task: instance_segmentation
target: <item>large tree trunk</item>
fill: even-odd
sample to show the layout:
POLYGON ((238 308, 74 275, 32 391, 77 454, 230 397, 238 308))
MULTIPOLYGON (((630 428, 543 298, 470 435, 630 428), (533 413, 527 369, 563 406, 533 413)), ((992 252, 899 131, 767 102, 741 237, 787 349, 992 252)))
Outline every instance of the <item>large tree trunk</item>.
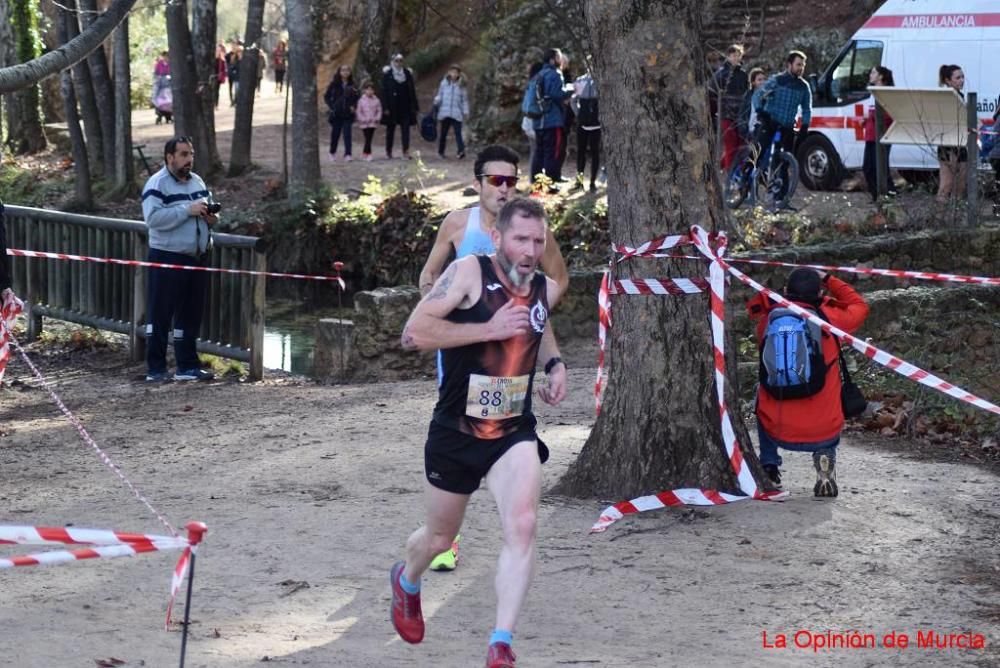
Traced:
MULTIPOLYGON (((95 173, 105 176, 109 175, 108 170, 111 166, 104 162, 103 139, 100 116, 92 82, 90 70, 86 61, 81 61, 72 67, 74 90, 82 118, 87 147, 91 165, 95 166, 95 173)), ((73 18, 66 27, 69 40, 80 34, 79 25, 76 20, 76 0, 66 0, 66 5, 73 13, 73 18)))
POLYGON ((129 22, 127 18, 116 29, 113 39, 114 83, 115 105, 115 191, 125 196, 133 183, 134 174, 132 154, 131 127, 131 105, 129 35, 129 22))
MULTIPOLYGON (((15 114, 19 124, 16 132, 11 131, 8 137, 8 144, 17 154, 34 153, 44 150, 47 144, 43 129, 40 111, 39 86, 34 85, 21 89, 11 101, 16 108, 15 114)), ((16 59, 18 63, 27 63, 37 58, 39 54, 39 41, 37 14, 37 7, 32 0, 7 0, 10 4, 10 16, 13 27, 16 59)))
MULTIPOLYGON (((76 172, 75 185, 75 208, 88 210, 93 208, 93 201, 88 156, 83 134, 80 125, 77 109, 77 104, 71 72, 67 69, 61 73, 61 93, 63 98, 66 118, 76 172)), ((77 16, 69 9, 62 9, 59 23, 59 39, 62 44, 67 43, 77 24, 77 16)))
POLYGON ((232 143, 231 157, 228 175, 231 177, 241 175, 250 165, 253 128, 252 122, 259 63, 259 51, 265 5, 265 0, 249 0, 246 30, 244 41, 245 47, 244 56, 240 61, 239 81, 252 83, 240 85, 238 90, 232 143))
MULTIPOLYGON (((114 108, 115 100, 106 53, 103 45, 93 51, 87 58, 94 93, 97 99, 101 101, 101 112, 99 116, 103 152, 102 159, 106 177, 112 176, 115 163, 115 119, 114 108)), ((97 20, 97 0, 79 0, 81 30, 85 31, 97 20)))
POLYGON ((167 5, 166 12, 173 105, 173 118, 176 136, 188 136, 193 140, 195 152, 194 171, 207 181, 214 176, 217 165, 213 165, 207 134, 203 120, 202 103, 210 104, 207 94, 199 94, 198 76, 195 66, 191 34, 188 23, 187 0, 174 0, 167 5))
POLYGON ((285 0, 290 43, 288 71, 293 94, 292 107, 292 165, 290 183, 290 194, 293 200, 304 197, 307 192, 316 190, 320 182, 320 173, 318 139, 318 111, 312 6, 311 0, 285 0))
MULTIPOLYGON (((593 75, 601 84, 601 97, 616 102, 601 109, 609 180, 609 229, 613 241, 634 246, 667 233, 686 233, 693 223, 710 230, 722 226, 718 180, 709 147, 709 131, 699 4, 681 0, 628 0, 617 4, 590 0, 586 7, 594 50, 593 75)), ((560 484, 559 492, 621 499, 683 487, 739 490, 735 475, 724 453, 714 381, 714 359, 711 341, 709 296, 705 294, 684 296, 612 296, 612 328, 609 333, 609 377, 602 410, 586 444, 560 484)), ((633 259, 614 266, 620 278, 708 276, 706 263, 676 260, 633 259)), ((738 440, 758 481, 762 477, 732 390, 735 369, 733 339, 729 337, 727 400, 738 440)))
MULTIPOLYGON (((85 58, 105 40, 116 26, 127 16, 136 0, 114 0, 108 9, 81 35, 67 44, 29 62, 0 68, 0 94, 13 92, 33 85, 45 78, 72 66, 85 58)), ((15 0, 3 0, 10 3, 15 0)))
POLYGON ((354 68, 354 76, 359 83, 366 78, 372 79, 378 89, 381 81, 379 74, 384 66, 389 65, 391 28, 397 0, 367 0, 362 20, 360 43, 354 68))
MULTIPOLYGON (((10 12, 10 4, 8 0, 0 0, 0 69, 17 64, 14 35, 10 12)), ((18 108, 15 103, 13 94, 6 94, 1 97, 3 109, 3 121, 0 126, 6 125, 6 135, 0 132, 0 141, 3 141, 5 136, 9 137, 18 131, 20 121, 17 112, 18 108)))
POLYGON ((217 27, 216 0, 194 0, 192 37, 194 58, 199 82, 198 88, 200 92, 202 121, 205 134, 206 146, 200 147, 201 153, 206 153, 211 166, 210 173, 214 174, 222 171, 222 164, 217 144, 214 113, 215 107, 215 94, 218 90, 218 78, 215 58, 217 27))

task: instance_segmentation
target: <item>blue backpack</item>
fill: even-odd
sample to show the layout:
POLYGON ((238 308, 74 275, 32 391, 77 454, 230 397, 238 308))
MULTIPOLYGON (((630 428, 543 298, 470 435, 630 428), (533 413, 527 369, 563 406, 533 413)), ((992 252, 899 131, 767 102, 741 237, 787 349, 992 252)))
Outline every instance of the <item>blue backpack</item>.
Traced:
POLYGON ((521 109, 523 114, 530 119, 537 120, 543 118, 551 104, 551 100, 544 96, 544 83, 542 73, 538 72, 529 82, 526 88, 522 103, 521 109))
POLYGON ((769 312, 767 324, 760 350, 760 385, 776 399, 798 399, 816 395, 824 387, 827 369, 823 355, 821 342, 822 332, 819 326, 808 321, 787 308, 775 308, 769 312))

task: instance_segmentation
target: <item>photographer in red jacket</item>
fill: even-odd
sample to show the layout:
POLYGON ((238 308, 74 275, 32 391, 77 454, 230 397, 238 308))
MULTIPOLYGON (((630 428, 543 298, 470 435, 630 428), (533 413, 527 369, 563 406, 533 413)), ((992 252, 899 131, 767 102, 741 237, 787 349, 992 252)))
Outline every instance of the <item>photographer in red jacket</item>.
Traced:
MULTIPOLYGON (((777 448, 812 453, 818 478, 813 492, 817 496, 835 497, 838 493, 835 472, 836 451, 844 421, 841 399, 841 381, 838 364, 840 345, 836 338, 770 300, 764 294, 758 294, 746 304, 751 319, 757 323, 757 336, 761 354, 761 382, 757 392, 756 407, 761 465, 775 486, 780 486, 779 468, 783 462, 777 448), (814 354, 811 359, 803 352, 811 349, 814 354)), ((805 268, 797 268, 789 274, 783 295, 797 305, 816 313, 833 325, 849 333, 856 331, 867 317, 869 309, 862 297, 848 284, 828 274, 805 268)))

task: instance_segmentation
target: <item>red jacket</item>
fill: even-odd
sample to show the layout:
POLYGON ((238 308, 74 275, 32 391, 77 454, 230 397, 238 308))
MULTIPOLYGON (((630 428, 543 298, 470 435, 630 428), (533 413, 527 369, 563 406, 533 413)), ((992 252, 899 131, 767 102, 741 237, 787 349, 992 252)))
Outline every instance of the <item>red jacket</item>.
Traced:
MULTIPOLYGON (((834 337, 824 332, 822 339, 823 356, 828 368, 824 387, 818 394, 800 399, 777 400, 763 388, 758 388, 756 414, 765 431, 775 439, 789 443, 813 443, 831 439, 839 435, 844 422, 840 398, 841 382, 838 363, 839 343, 834 337)), ((847 283, 828 275, 824 283, 829 296, 824 296, 820 308, 831 324, 849 333, 856 331, 867 317, 869 307, 860 295, 847 283)), ((748 314, 757 324, 758 346, 762 342, 767 323, 767 313, 777 306, 762 294, 758 294, 747 303, 748 314)), ((799 307, 812 308, 807 303, 795 302, 799 307)))
MULTIPOLYGON (((866 116, 863 127, 863 137, 865 142, 876 142, 876 121, 875 114, 877 108, 873 105, 866 116)), ((883 133, 887 130, 893 121, 892 117, 887 113, 883 111, 883 133)))

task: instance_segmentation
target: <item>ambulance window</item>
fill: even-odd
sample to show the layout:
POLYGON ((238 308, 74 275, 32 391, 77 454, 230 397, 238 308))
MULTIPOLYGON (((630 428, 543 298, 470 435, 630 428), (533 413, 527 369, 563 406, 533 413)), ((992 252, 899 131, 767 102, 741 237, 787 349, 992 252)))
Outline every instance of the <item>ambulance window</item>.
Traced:
POLYGON ((831 94, 838 104, 850 103, 868 97, 867 89, 870 71, 875 66, 881 64, 883 50, 884 46, 882 42, 866 40, 859 40, 843 53, 839 62, 835 65, 831 79, 831 94))

